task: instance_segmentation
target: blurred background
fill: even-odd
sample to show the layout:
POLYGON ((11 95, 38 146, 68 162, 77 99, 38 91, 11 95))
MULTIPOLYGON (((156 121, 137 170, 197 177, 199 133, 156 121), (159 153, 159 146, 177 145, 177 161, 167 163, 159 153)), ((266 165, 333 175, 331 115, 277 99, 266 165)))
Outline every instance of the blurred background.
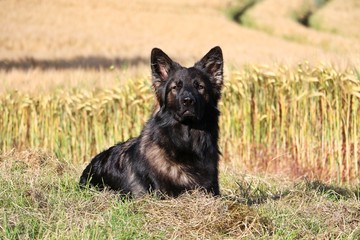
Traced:
POLYGON ((152 47, 159 47, 175 60, 189 67, 212 47, 218 44, 223 49, 227 69, 239 68, 247 64, 271 64, 276 63, 292 65, 306 60, 316 64, 320 62, 332 63, 338 66, 352 66, 359 63, 360 37, 360 2, 356 0, 262 0, 225 0, 173 1, 157 0, 147 1, 143 0, 127 1, 103 0, 72 1, 60 0, 49 1, 41 0, 13 1, 0 1, 0 69, 1 91, 17 89, 32 92, 46 91, 55 88, 80 86, 84 88, 105 87, 139 76, 149 76, 149 57, 152 47))

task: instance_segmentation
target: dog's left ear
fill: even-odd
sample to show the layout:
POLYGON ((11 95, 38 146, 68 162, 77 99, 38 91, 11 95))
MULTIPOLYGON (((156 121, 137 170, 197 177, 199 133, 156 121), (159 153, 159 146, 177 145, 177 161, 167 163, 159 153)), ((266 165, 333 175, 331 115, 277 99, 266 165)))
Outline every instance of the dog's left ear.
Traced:
POLYGON ((220 95, 220 91, 223 85, 223 57, 221 47, 217 46, 213 48, 200 60, 193 66, 204 71, 210 75, 210 79, 213 85, 220 95))

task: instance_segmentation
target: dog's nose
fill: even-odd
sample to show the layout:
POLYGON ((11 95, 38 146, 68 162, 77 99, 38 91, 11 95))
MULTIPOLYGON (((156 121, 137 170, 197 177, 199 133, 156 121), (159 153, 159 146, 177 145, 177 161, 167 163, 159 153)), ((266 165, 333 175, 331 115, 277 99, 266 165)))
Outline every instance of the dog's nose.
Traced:
POLYGON ((184 97, 186 98, 183 98, 182 102, 184 106, 188 107, 189 106, 194 105, 194 101, 195 102, 193 98, 189 97, 184 97))

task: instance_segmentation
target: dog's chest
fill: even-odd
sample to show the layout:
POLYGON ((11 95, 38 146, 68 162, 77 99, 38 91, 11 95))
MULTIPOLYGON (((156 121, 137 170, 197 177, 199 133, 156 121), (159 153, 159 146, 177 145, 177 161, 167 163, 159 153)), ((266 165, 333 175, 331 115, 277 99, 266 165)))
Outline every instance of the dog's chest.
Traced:
POLYGON ((154 171, 157 178, 170 182, 175 185, 182 186, 191 186, 200 185, 204 184, 204 180, 208 181, 207 180, 206 175, 211 174, 213 167, 211 162, 205 164, 198 159, 195 155, 187 154, 172 156, 170 156, 175 154, 169 154, 165 152, 165 150, 154 144, 146 149, 145 154, 146 159, 152 171, 154 171))

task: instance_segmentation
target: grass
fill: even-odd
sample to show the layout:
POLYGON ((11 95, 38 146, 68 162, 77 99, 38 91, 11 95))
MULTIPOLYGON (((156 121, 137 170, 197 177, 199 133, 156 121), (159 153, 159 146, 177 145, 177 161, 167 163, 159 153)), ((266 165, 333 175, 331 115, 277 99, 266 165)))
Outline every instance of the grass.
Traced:
POLYGON ((213 239, 234 238, 259 239, 357 239, 360 235, 359 221, 360 217, 360 188, 348 188, 324 184, 324 182, 303 180, 291 181, 284 179, 253 176, 230 171, 223 167, 220 176, 223 197, 213 198, 198 192, 184 194, 178 198, 161 200, 148 196, 138 200, 120 199, 115 193, 107 191, 80 190, 77 185, 81 168, 77 165, 71 164, 43 151, 35 150, 12 151, 0 156, 0 183, 2 187, 0 194, 0 239, 180 239, 190 239, 209 238, 213 239))
POLYGON ((78 171, 72 166, 40 151, 27 151, 17 153, 11 152, 7 155, 1 157, 1 182, 2 188, 0 199, 2 221, 0 225, 0 239, 108 239, 112 236, 117 236, 121 239, 138 238, 145 237, 145 233, 139 233, 138 228, 142 223, 141 216, 135 212, 131 211, 129 203, 120 201, 115 195, 108 192, 100 192, 80 191, 77 185, 77 179, 78 171), (7 174, 6 169, 10 170, 7 174))

